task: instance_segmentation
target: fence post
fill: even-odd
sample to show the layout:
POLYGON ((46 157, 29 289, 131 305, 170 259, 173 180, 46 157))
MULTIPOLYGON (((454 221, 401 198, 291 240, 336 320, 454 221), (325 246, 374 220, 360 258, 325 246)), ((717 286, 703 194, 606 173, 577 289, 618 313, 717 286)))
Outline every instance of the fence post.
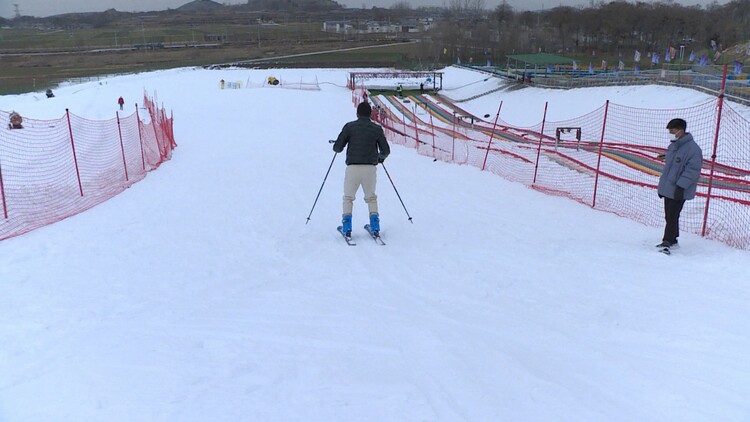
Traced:
POLYGON ((138 108, 137 103, 135 104, 136 116, 136 123, 138 128, 139 140, 141 152, 142 161, 142 165, 144 173, 145 173, 146 169, 145 164, 145 154, 143 145, 142 132, 142 128, 141 121, 139 117, 138 108))
POLYGON ((498 109, 493 126, 489 141, 487 146, 487 150, 485 156, 481 170, 484 171, 486 166, 486 164, 493 139, 497 125, 497 123, 503 102, 502 100, 499 105, 498 109))
POLYGON ((116 118, 118 130, 120 147, 121 147, 121 153, 123 162, 125 178, 126 181, 130 181, 129 180, 125 155, 123 142, 121 128, 120 120, 119 116, 119 112, 116 112, 116 118))
POLYGON ((419 146, 420 142, 419 139, 419 135, 417 121, 417 107, 416 103, 414 103, 413 114, 413 119, 415 131, 415 148, 418 152, 419 150, 419 146))
POLYGON ((451 162, 454 162, 455 146, 455 142, 457 126, 457 118, 456 113, 457 112, 453 111, 453 124, 452 139, 451 158, 451 162))
POLYGON ((538 169, 539 161, 544 133, 544 126, 545 126, 548 103, 549 102, 545 102, 545 105, 543 117, 540 134, 537 155, 536 159, 534 172, 532 184, 536 184, 538 169))
POLYGON ((2 167, 0 163, 0 194, 2 201, 4 218, 7 219, 8 217, 7 211, 6 200, 4 190, 3 178, 2 173, 2 167))
POLYGON ((597 192, 598 188, 598 180, 600 172, 600 165, 602 154, 604 138, 608 113, 609 100, 607 100, 605 104, 605 108, 600 139, 599 143, 597 163, 595 175, 595 179, 593 193, 592 204, 592 208, 595 208, 597 192))
POLYGON ((164 151, 160 142, 159 139, 156 126, 157 126, 157 120, 154 112, 149 108, 149 113, 154 134, 155 139, 156 147, 159 152, 160 156, 160 164, 166 156, 166 151, 164 151))
POLYGON ((435 156, 435 128, 433 119, 432 114, 429 114, 430 118, 430 129, 432 133, 432 154, 433 158, 437 158, 435 156))
POLYGON ((79 188, 80 196, 84 196, 83 192, 78 163, 77 162, 76 152, 74 142, 72 131, 71 123, 69 115, 69 111, 66 107, 66 116, 68 125, 70 141, 71 143, 73 157, 79 188))
POLYGON ((723 68, 721 88, 717 100, 718 105, 717 110, 716 124, 711 157, 711 164, 708 183, 708 187, 706 201, 704 211, 703 224, 701 232, 701 236, 705 237, 707 228, 707 221, 711 196, 717 153, 718 143, 718 139, 722 114, 724 96, 728 65, 726 63, 723 68))
MULTIPOLYGON (((402 108, 401 110, 402 114, 403 132, 404 142, 404 146, 408 146, 407 143, 407 132, 406 119, 406 115, 402 108)), ((402 107, 404 106, 402 105, 401 105, 402 107)))

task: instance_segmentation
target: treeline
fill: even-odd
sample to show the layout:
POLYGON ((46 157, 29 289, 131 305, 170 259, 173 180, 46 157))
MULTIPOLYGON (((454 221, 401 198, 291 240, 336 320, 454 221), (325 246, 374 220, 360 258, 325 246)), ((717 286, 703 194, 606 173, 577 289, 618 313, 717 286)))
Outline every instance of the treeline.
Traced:
POLYGON ((462 8, 460 1, 454 0, 445 12, 451 19, 441 19, 427 40, 431 47, 428 54, 438 61, 455 61, 456 56, 465 62, 471 59, 476 63, 483 63, 486 57, 495 61, 509 54, 544 52, 575 55, 590 54, 632 54, 635 49, 642 52, 663 51, 671 46, 677 49, 681 45, 690 51, 710 50, 713 41, 719 49, 737 44, 750 38, 750 0, 734 0, 725 5, 714 2, 707 6, 683 6, 670 0, 654 3, 617 1, 592 3, 590 7, 578 8, 562 6, 540 11, 516 11, 505 1, 489 13, 473 7, 462 8))

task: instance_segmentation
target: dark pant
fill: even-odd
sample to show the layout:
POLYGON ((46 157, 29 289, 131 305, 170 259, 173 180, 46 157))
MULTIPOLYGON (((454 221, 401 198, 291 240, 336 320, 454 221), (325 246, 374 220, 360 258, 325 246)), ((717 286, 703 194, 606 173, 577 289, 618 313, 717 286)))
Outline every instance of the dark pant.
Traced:
POLYGON ((661 240, 673 243, 677 243, 677 239, 679 236, 679 220, 681 211, 685 202, 684 200, 676 200, 664 197, 664 204, 665 216, 666 224, 663 239, 661 240))

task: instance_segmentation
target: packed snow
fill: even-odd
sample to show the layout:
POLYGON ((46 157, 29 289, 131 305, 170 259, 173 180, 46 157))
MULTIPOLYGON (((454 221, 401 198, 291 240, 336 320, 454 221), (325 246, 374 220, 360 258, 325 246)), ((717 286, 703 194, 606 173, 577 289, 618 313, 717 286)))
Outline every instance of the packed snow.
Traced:
MULTIPOLYGON (((655 251, 663 230, 593 209, 563 197, 550 196, 471 167, 438 162, 396 144, 385 164, 414 224, 409 220, 388 177, 379 169, 378 191, 384 247, 374 243, 363 229, 367 212, 360 190, 354 209, 356 247, 348 247, 335 229, 340 219, 344 164, 328 144, 355 115, 345 69, 212 70, 184 68, 108 78, 56 88, 50 100, 42 92, 0 97, 0 108, 34 118, 58 118, 65 110, 90 119, 112 119, 120 94, 126 99, 125 113, 133 112, 145 89, 174 114, 177 147, 171 160, 121 194, 84 213, 0 243, 0 421, 456 421, 744 421, 750 419, 750 286, 750 253, 683 232, 680 249, 668 257, 655 251), (287 81, 320 82, 320 91, 278 88, 219 89, 219 80, 261 83, 269 74, 287 81), (307 217, 332 159, 332 168, 308 223, 307 217)), ((502 120, 523 127, 540 122, 546 101, 550 120, 582 116, 609 100, 626 105, 674 108, 704 103, 711 97, 688 89, 641 86, 560 91, 532 88, 496 92, 459 105, 477 115, 494 114, 502 100, 502 120)), ((444 70, 444 94, 460 100, 497 88, 501 81, 480 73, 451 67, 444 70)))

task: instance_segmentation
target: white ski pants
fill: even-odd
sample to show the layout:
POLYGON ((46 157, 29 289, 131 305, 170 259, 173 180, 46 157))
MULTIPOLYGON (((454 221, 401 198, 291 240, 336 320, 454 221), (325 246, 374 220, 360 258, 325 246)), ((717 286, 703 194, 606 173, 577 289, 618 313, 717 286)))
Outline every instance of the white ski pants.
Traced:
POLYGON ((346 167, 344 182, 343 209, 343 214, 351 214, 353 209, 353 202, 356 196, 357 191, 361 184, 364 194, 364 200, 368 205, 368 209, 370 214, 378 212, 377 197, 375 193, 376 183, 377 166, 373 165, 363 165, 353 164, 346 167))

